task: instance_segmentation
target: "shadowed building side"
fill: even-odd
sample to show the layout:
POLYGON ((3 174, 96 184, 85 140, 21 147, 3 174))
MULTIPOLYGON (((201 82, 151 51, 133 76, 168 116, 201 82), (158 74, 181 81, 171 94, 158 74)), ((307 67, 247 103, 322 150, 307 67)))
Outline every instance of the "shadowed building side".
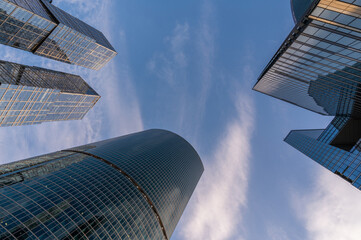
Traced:
POLYGON ((326 129, 318 130, 299 130, 290 132, 285 141, 326 168, 344 179, 360 190, 361 159, 360 155, 361 133, 361 16, 361 3, 357 0, 342 1, 334 0, 291 0, 292 11, 296 25, 260 76, 253 90, 255 90, 323 115, 336 116, 326 129))
POLYGON ((314 1, 315 3, 315 0, 291 0, 291 7, 293 18, 295 22, 295 23, 299 22, 307 11, 311 6, 314 1))

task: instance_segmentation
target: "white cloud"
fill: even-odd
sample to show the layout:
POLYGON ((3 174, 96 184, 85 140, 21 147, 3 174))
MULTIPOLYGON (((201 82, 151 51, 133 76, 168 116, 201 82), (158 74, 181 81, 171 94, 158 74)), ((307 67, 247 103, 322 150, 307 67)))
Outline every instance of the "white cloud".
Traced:
POLYGON ((126 39, 125 35, 122 31, 118 37, 119 47, 118 51, 122 54, 118 56, 117 63, 109 64, 109 68, 102 72, 98 72, 97 79, 100 83, 99 90, 104 102, 103 106, 107 123, 109 128, 113 134, 121 134, 142 130, 143 126, 140 108, 138 102, 137 95, 132 82, 132 78, 130 68, 127 62, 126 39))
POLYGON ((317 240, 359 240, 361 236, 361 204, 360 200, 361 196, 361 192, 348 183, 344 180, 324 169, 323 169, 315 173, 319 176, 315 178, 316 184, 311 192, 303 193, 299 192, 293 195, 293 202, 298 215, 303 222, 308 233, 308 239, 317 240))
POLYGON ((148 62, 147 67, 157 78, 165 82, 169 88, 172 95, 170 97, 172 101, 177 102, 178 110, 176 122, 177 127, 183 131, 189 131, 196 139, 201 129, 212 83, 214 79, 215 39, 216 28, 215 9, 211 1, 207 0, 201 4, 200 17, 196 25, 189 25, 188 22, 181 23, 177 23, 170 36, 166 37, 165 41, 167 48, 165 52, 155 54, 152 59, 148 62), (189 122, 193 123, 191 126, 189 122))
POLYGON ((268 239, 273 240, 290 240, 290 239, 287 234, 285 230, 280 227, 278 227, 272 224, 271 223, 268 227, 267 225, 267 231, 268 239))
POLYGON ((179 67, 186 67, 187 63, 186 54, 185 56, 184 50, 185 46, 189 39, 189 26, 186 22, 185 24, 177 24, 174 30, 173 36, 170 38, 168 38, 169 43, 170 42, 173 55, 174 61, 179 67))
POLYGON ((198 129, 201 123, 204 113, 209 91, 211 87, 213 76, 213 63, 215 56, 215 36, 216 32, 215 19, 215 10, 213 4, 209 1, 205 1, 202 6, 201 13, 201 17, 199 29, 197 36, 197 49, 199 49, 199 54, 201 75, 200 79, 202 88, 200 89, 198 105, 199 107, 197 125, 196 129, 198 129))
POLYGON ((180 230, 185 239, 190 240, 208 239, 209 240, 234 239, 242 239, 242 235, 239 228, 242 222, 242 214, 247 202, 247 196, 249 169, 249 161, 251 157, 251 138, 253 130, 254 117, 252 100, 242 93, 237 102, 238 117, 231 122, 226 129, 226 133, 220 141, 218 146, 214 153, 214 157, 204 162, 205 166, 205 171, 197 188, 189 210, 190 214, 186 218, 185 226, 180 230))
POLYGON ((181 24, 177 23, 175 27, 171 36, 165 38, 165 41, 169 48, 167 52, 168 53, 156 54, 148 64, 147 66, 150 71, 154 73, 160 79, 166 82, 171 86, 173 86, 178 82, 183 80, 185 69, 187 67, 188 63, 187 57, 185 52, 185 48, 190 38, 189 27, 188 23, 181 24))

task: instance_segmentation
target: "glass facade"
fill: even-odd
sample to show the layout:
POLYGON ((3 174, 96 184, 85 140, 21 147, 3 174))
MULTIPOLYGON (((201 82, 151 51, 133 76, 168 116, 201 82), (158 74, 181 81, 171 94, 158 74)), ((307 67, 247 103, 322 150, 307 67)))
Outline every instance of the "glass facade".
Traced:
MULTIPOLYGON (((28 51, 32 51, 36 47, 43 41, 56 26, 56 23, 49 17, 45 18, 45 13, 40 11, 41 5, 32 4, 31 6, 35 6, 34 11, 30 11, 30 6, 28 5, 17 5, 15 1, 10 1, 0 0, 0 43, 28 51)), ((35 3, 36 1, 30 1, 35 3)))
POLYGON ((315 3, 315 0, 291 0, 291 7, 294 20, 296 23, 300 21, 307 11, 311 6, 314 1, 315 3))
POLYGON ((0 166, 0 239, 153 239, 169 239, 193 191, 203 172, 203 166, 198 155, 191 145, 178 135, 162 130, 151 130, 129 135, 62 151, 0 166))
POLYGON ((293 14, 297 22, 295 27, 262 73, 254 87, 255 90, 321 114, 335 117, 326 129, 316 130, 301 130, 293 131, 286 137, 285 141, 323 166, 341 177, 359 189, 361 185, 361 158, 360 154, 361 148, 361 53, 361 0, 321 0, 309 1, 291 0, 293 14))
POLYGON ((331 145, 324 142, 318 139, 317 136, 310 136, 311 133, 318 134, 322 133, 322 130, 295 130, 290 132, 290 133, 285 139, 286 142, 312 159, 324 167, 343 178, 357 188, 361 190, 361 152, 356 147, 348 151, 342 148, 331 145))
POLYGON ((356 110, 353 114, 351 109, 355 110, 359 109, 359 101, 357 97, 360 91, 361 61, 361 7, 344 1, 328 0, 321 0, 310 12, 303 21, 298 23, 261 75, 257 83, 254 87, 255 90, 294 104, 324 115, 349 114, 359 115, 356 110))
POLYGON ((117 54, 115 50, 102 33, 89 25, 58 8, 53 5, 48 1, 38 0, 0 0, 0 43, 32 52, 38 55, 44 56, 52 59, 85 67, 97 70, 101 68, 117 54))
POLYGON ((73 120, 82 119, 89 110, 93 107, 100 97, 80 76, 34 67, 27 66, 3 61, 0 61, 0 127, 36 124, 50 121, 73 120))

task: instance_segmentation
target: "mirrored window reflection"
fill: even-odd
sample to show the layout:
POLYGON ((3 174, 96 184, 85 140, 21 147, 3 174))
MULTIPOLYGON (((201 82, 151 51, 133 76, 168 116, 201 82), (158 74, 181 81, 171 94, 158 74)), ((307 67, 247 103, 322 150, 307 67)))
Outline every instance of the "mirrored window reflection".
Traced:
POLYGON ((105 47, 99 44, 93 39, 62 24, 59 24, 49 37, 40 46, 35 53, 41 55, 65 62, 79 65, 95 69, 99 69, 103 66, 115 56, 116 52, 105 47))
POLYGON ((35 67, 31 67, 7 62, 0 61, 0 126, 14 126, 34 124, 49 121, 73 120, 82 119, 86 114, 96 103, 100 97, 83 79, 78 76, 44 69, 35 67))
POLYGON ((132 184, 129 180, 113 168, 94 158, 81 154, 69 154, 60 156, 56 153, 48 155, 47 161, 33 166, 9 173, 5 176, 0 176, 0 183, 4 184, 0 188, 0 239, 6 239, 14 236, 18 239, 44 238, 66 239, 162 239, 163 235, 155 215, 142 195, 132 184))
POLYGON ((23 49, 23 50, 32 51, 40 42, 44 40, 51 30, 55 28, 56 24, 50 21, 24 9, 14 4, 7 2, 3 0, 0 0, 0 43, 23 49))
POLYGON ((116 54, 114 49, 102 33, 76 18, 45 1, 41 3, 37 0, 29 0, 21 3, 14 1, 9 2, 4 0, 0 0, 0 43, 12 46, 63 62, 80 65, 89 68, 98 70, 113 58, 116 54), (55 14, 57 20, 54 20, 50 13, 55 14))
POLYGON ((356 96, 361 89, 361 54, 359 50, 361 47, 361 16, 343 9, 337 9, 334 0, 327 4, 323 1, 320 2, 309 17, 309 20, 304 28, 295 27, 289 38, 285 41, 284 48, 275 56, 277 56, 256 85, 255 89, 283 100, 288 101, 297 105, 322 114, 331 115, 341 114, 351 116, 361 116, 361 102, 357 100, 356 96))
POLYGON ((339 0, 346 3, 348 3, 361 7, 361 0, 339 0))

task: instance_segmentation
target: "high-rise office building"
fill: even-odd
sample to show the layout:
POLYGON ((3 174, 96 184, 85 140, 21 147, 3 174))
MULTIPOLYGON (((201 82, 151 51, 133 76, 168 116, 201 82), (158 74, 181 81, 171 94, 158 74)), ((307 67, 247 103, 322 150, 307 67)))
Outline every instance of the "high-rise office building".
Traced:
POLYGON ((36 54, 60 61, 78 65, 97 70, 101 68, 117 54, 115 50, 103 34, 99 31, 80 20, 51 4, 51 1, 43 0, 0 0, 0 43, 25 50, 36 54))
POLYGON ((326 129, 318 130, 303 130, 293 131, 286 137, 285 141, 328 169, 345 179, 356 187, 360 189, 361 185, 361 141, 361 49, 361 1, 357 0, 291 0, 293 15, 296 25, 265 69, 254 86, 255 90, 296 105, 323 115, 336 116, 326 129))
POLYGON ((180 136, 164 130, 150 130, 129 135, 49 154, 17 162, 0 166, 0 239, 143 239, 169 239, 173 232, 204 170, 201 160, 192 146, 180 136))
POLYGON ((0 61, 0 127, 7 126, 15 126, 35 124, 52 121, 73 120, 82 119, 89 110, 93 107, 100 97, 80 76, 59 72, 41 68, 28 66, 2 61, 0 61))

